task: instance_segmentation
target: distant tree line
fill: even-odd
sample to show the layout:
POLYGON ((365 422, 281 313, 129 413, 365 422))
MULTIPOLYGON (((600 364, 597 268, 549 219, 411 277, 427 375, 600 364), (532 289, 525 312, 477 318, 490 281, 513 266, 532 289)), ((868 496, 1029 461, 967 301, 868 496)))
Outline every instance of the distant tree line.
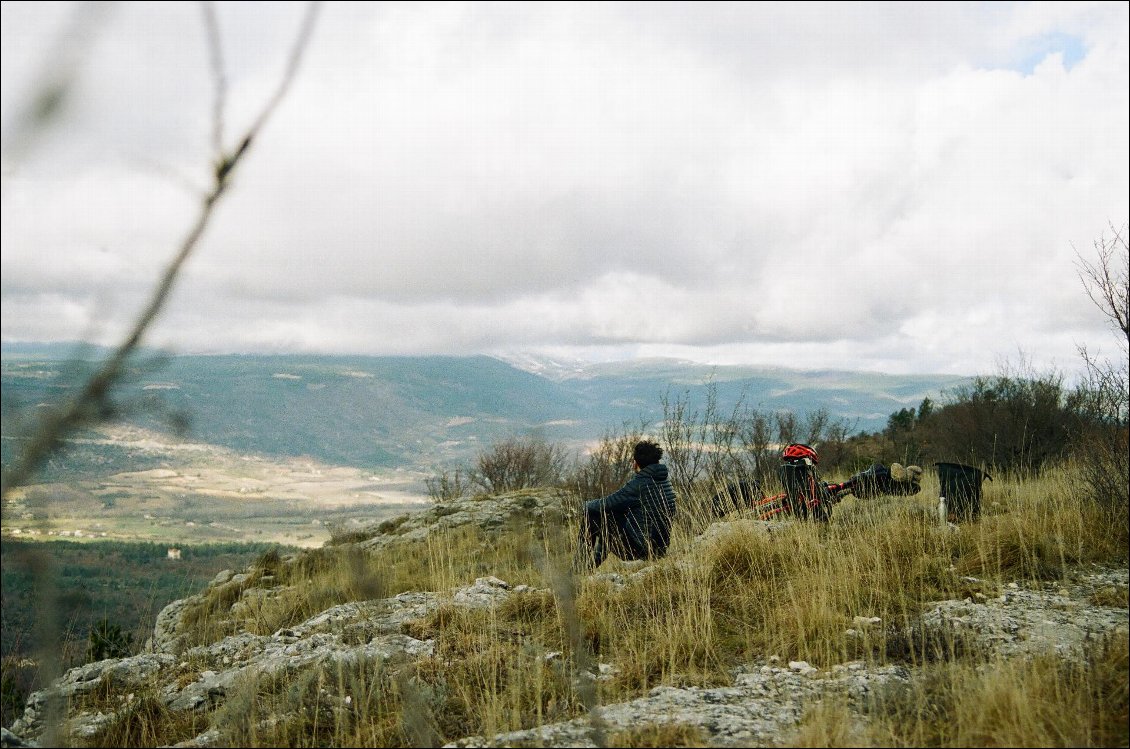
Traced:
POLYGON ((946 394, 943 404, 926 397, 917 408, 903 408, 891 414, 883 431, 849 433, 848 423, 822 409, 799 416, 789 411, 764 412, 740 407, 720 415, 712 389, 708 390, 707 406, 701 411, 690 410, 686 396, 664 397, 664 420, 653 429, 641 424, 607 432, 590 452, 576 457, 537 434, 509 437, 481 450, 474 465, 443 472, 425 481, 431 498, 443 502, 476 491, 492 494, 534 487, 565 487, 590 498, 614 491, 630 473, 632 444, 646 436, 661 443, 673 481, 683 494, 744 479, 772 482, 781 446, 795 441, 810 444, 820 453, 820 469, 827 474, 856 472, 877 462, 925 465, 937 462, 966 463, 994 471, 1035 474, 1092 449, 1094 435, 1105 428, 1125 429, 1125 422, 1091 413, 1087 405, 1094 401, 1085 384, 1069 389, 1058 374, 1030 375, 1003 374, 980 377, 946 394))

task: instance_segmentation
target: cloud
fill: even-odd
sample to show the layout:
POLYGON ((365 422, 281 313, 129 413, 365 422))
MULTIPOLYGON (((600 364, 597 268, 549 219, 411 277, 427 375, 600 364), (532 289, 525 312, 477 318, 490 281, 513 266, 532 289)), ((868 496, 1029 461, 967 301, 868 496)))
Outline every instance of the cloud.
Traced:
MULTIPOLYGON (((914 371, 980 372, 1020 348, 1045 361, 1070 361, 1076 343, 1106 335, 1074 274, 1075 251, 1127 217, 1127 11, 1117 4, 924 5, 764 4, 435 5, 350 3, 326 8, 302 73, 245 164, 154 335, 183 349, 463 353, 506 350, 649 353, 914 371)), ((80 335, 97 313, 105 336, 123 329, 195 206, 183 183, 204 184, 209 157, 210 80, 195 6, 164 13, 130 7, 108 25, 83 76, 84 98, 41 156, 4 180, 3 334, 7 339, 80 335), (47 298, 89 311, 41 321, 47 298)), ((252 117, 276 82, 300 7, 220 5, 229 58, 229 138, 252 117)), ((28 75, 26 42, 9 44, 36 15, 4 5, 4 123, 12 111, 9 69, 28 75)))

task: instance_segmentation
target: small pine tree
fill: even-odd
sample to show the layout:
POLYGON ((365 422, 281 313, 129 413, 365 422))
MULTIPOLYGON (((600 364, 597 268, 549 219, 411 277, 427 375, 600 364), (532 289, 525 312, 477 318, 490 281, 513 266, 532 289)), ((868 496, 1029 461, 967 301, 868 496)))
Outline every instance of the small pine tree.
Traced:
POLYGON ((95 623, 89 634, 87 656, 87 662, 93 662, 111 658, 121 658, 131 655, 133 635, 122 631, 120 625, 111 623, 108 619, 104 618, 95 623))

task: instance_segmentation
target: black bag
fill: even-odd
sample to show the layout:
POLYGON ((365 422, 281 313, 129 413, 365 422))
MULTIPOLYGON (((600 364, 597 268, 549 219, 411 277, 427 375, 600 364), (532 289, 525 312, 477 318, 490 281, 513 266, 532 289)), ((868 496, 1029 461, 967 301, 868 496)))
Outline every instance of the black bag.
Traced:
POLYGON ((859 499, 868 499, 887 494, 892 480, 890 469, 881 463, 875 463, 870 467, 853 475, 847 483, 850 485, 851 493, 859 499))
POLYGON ((920 491, 921 487, 916 475, 912 471, 920 471, 915 465, 907 469, 907 477, 903 479, 895 479, 890 468, 882 463, 875 463, 869 468, 853 475, 845 484, 852 494, 861 499, 868 499, 885 495, 899 495, 903 496, 916 494, 920 491))
POLYGON ((722 517, 735 510, 752 507, 756 501, 762 497, 761 487, 758 481, 750 479, 730 483, 722 490, 713 495, 711 502, 712 513, 717 517, 722 517))
MULTIPOLYGON (((821 521, 828 521, 835 498, 818 476, 814 459, 806 456, 784 457, 778 468, 778 476, 784 488, 786 496, 784 500, 788 512, 796 517, 821 521)), ((789 454, 789 449, 798 446, 788 446, 785 455, 789 454)))

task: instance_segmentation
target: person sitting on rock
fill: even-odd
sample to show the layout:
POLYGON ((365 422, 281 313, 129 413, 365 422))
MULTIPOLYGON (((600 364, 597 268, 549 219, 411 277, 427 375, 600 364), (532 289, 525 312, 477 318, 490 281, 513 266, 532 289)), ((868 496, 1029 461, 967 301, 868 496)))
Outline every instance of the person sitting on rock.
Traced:
POLYGON ((669 546, 672 524, 676 509, 676 494, 669 480, 667 467, 659 462, 664 452, 657 443, 645 440, 635 444, 633 453, 635 474, 623 487, 608 496, 585 503, 574 567, 577 572, 588 572, 599 566, 610 553, 624 560, 652 559, 664 556, 669 546))

